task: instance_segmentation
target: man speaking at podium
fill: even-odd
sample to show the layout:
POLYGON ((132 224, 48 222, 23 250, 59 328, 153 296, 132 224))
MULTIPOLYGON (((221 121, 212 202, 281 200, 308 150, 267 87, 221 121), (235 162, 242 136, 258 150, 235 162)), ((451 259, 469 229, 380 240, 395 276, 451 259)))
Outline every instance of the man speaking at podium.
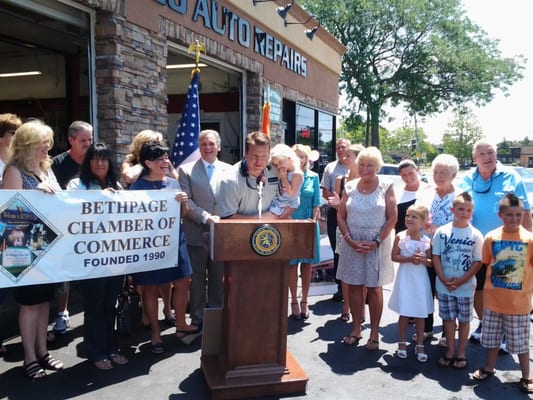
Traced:
POLYGON ((247 135, 245 146, 245 158, 233 166, 233 168, 221 182, 220 187, 220 218, 249 218, 259 215, 259 207, 262 212, 267 211, 271 203, 278 194, 278 187, 279 181, 276 168, 269 165, 271 139, 261 132, 252 132, 247 135))

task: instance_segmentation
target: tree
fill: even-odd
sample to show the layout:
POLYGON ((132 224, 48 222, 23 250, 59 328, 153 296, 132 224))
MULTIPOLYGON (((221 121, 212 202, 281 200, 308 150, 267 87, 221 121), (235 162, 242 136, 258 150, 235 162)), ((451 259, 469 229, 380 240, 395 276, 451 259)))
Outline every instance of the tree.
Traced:
POLYGON ((365 108, 369 117, 371 128, 371 143, 379 148, 379 122, 384 115, 383 106, 389 103, 393 106, 405 105, 410 113, 423 116, 471 102, 479 106, 491 101, 497 88, 505 93, 511 84, 522 77, 525 61, 521 55, 513 59, 503 59, 495 41, 488 38, 485 32, 467 18, 459 0, 300 0, 300 4, 319 18, 321 22, 347 49, 344 56, 341 77, 341 90, 345 91, 351 109, 365 108))
POLYGON ((443 149, 444 153, 452 154, 457 158, 461 166, 470 165, 471 161, 473 146, 475 142, 482 138, 482 130, 476 118, 468 108, 462 108, 454 113, 454 117, 448 125, 449 128, 443 136, 443 149))

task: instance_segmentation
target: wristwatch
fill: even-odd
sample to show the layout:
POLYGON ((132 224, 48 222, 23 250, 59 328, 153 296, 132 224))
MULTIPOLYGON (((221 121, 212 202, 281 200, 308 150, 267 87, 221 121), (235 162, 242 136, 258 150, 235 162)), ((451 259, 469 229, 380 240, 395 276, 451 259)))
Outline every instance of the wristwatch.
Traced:
POLYGON ((381 245, 382 241, 379 236, 379 234, 375 236, 373 240, 374 241, 377 243, 378 247, 381 245))

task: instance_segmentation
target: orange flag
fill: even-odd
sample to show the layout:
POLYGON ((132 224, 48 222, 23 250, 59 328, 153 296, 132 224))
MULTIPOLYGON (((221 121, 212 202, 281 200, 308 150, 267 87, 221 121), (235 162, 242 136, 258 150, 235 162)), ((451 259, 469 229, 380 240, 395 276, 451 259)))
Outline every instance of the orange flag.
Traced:
POLYGON ((262 115, 262 132, 267 136, 270 138, 270 102, 268 98, 263 106, 262 115))

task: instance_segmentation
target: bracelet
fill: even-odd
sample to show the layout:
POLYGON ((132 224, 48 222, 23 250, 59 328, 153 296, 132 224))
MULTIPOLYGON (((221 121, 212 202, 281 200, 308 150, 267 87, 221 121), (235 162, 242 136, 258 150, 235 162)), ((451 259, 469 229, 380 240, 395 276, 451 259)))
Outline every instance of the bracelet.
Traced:
POLYGON ((348 239, 351 239, 351 235, 350 232, 348 232, 344 234, 343 237, 346 242, 348 239))

